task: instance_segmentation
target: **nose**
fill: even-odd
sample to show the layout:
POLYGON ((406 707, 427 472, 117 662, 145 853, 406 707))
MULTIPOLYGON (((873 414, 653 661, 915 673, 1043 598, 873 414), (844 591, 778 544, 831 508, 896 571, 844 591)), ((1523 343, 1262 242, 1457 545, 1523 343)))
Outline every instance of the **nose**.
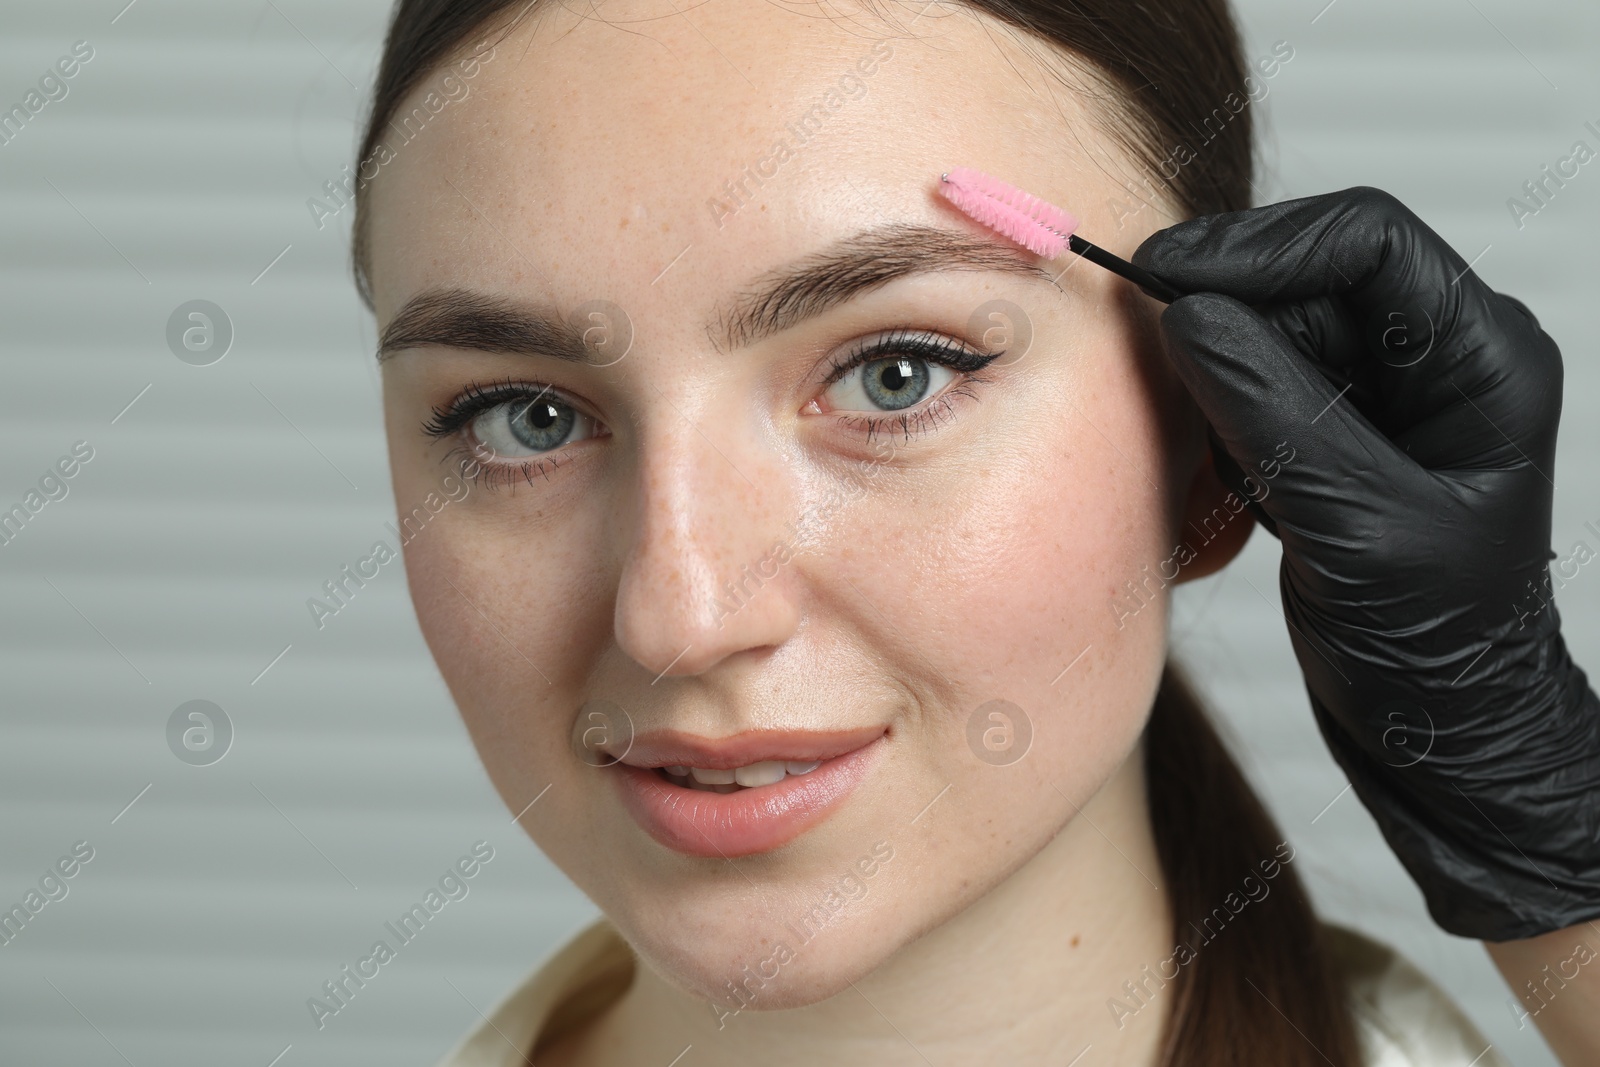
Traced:
POLYGON ((632 522, 616 595, 614 635, 619 647, 654 676, 698 675, 739 652, 778 646, 796 631, 799 621, 795 592, 799 584, 795 563, 797 519, 781 456, 760 444, 760 430, 709 417, 691 419, 676 409, 669 417, 640 424, 632 522))

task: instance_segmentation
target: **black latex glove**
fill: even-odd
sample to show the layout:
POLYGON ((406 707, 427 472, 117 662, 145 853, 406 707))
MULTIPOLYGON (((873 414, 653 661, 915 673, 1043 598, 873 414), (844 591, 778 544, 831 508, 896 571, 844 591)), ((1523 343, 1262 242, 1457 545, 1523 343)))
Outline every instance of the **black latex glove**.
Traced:
MULTIPOLYGON (((1187 293, 1161 316, 1177 371, 1211 422, 1225 480, 1262 498, 1257 509, 1282 542, 1280 597, 1321 733, 1399 858, 1422 889, 1435 922, 1452 933, 1487 940, 1523 939, 1600 916, 1600 702, 1565 649, 1548 582, 1555 449, 1562 388, 1561 353, 1524 304, 1490 290, 1443 240, 1388 193, 1360 188, 1251 210, 1193 219, 1152 235, 1133 261, 1187 293), (1269 470, 1286 455, 1271 482, 1244 486, 1240 471, 1269 470)), ((1600 567, 1577 581, 1600 582, 1600 567)))

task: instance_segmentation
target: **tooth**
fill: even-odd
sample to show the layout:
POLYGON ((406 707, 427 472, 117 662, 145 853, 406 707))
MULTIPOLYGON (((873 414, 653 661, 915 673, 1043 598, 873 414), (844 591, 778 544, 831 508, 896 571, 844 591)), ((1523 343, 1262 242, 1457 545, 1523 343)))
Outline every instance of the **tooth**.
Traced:
POLYGON ((730 785, 735 783, 735 771, 727 769, 712 769, 692 767, 688 769, 690 774, 697 782, 709 785, 730 785))
POLYGON ((747 787, 768 785, 781 781, 786 775, 785 763, 780 761, 765 761, 735 769, 734 776, 737 784, 747 787))
POLYGON ((664 768, 669 774, 680 777, 688 776, 688 767, 681 765, 671 765, 664 768))
POLYGON ((786 772, 791 775, 802 775, 814 770, 820 765, 820 761, 801 762, 799 761, 787 761, 785 764, 786 772))

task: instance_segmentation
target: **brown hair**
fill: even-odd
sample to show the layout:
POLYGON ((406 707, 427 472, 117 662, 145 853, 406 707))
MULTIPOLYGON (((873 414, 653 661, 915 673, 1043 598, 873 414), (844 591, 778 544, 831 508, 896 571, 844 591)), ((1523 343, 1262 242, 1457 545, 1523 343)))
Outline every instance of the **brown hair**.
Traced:
MULTIPOLYGON (((1165 1010, 1160 1067, 1234 1067, 1239 1064, 1271 1064, 1275 1067, 1359 1067, 1358 1043, 1345 989, 1299 877, 1282 853, 1283 835, 1244 778, 1181 672, 1168 662, 1145 733, 1147 792, 1155 842, 1170 901, 1175 956, 1143 983, 1144 995, 1165 1010), (1259 898, 1248 888, 1251 879, 1273 883, 1259 898)), ((1105 0, 962 0, 968 5, 1082 60, 1100 84, 1078 88, 1095 96, 1101 127, 1149 177, 1129 184, 1130 197, 1146 203, 1167 200, 1187 216, 1242 209, 1250 204, 1253 144, 1246 64, 1227 0, 1167 0, 1155 5, 1105 0)), ((358 161, 370 160, 402 100, 477 33, 511 28, 538 0, 398 0, 393 12, 358 161)), ((361 191, 357 185, 353 258, 358 287, 370 307, 361 191)))

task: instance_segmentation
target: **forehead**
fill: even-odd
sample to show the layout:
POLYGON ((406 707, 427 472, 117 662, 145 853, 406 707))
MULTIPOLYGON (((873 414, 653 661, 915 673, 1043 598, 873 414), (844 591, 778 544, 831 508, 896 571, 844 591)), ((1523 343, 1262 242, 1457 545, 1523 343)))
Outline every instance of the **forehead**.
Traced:
POLYGON ((382 163, 368 199, 371 273, 380 323, 411 295, 430 287, 462 287, 570 304, 592 298, 705 305, 758 272, 847 234, 891 222, 966 225, 934 191, 939 173, 957 164, 978 167, 1069 208, 1091 225, 1126 167, 1063 78, 1085 80, 1081 69, 1044 44, 956 4, 888 3, 865 7, 716 0, 677 11, 663 0, 638 0, 577 14, 558 4, 542 4, 472 67, 442 66, 412 91, 386 130, 391 158, 382 163))

